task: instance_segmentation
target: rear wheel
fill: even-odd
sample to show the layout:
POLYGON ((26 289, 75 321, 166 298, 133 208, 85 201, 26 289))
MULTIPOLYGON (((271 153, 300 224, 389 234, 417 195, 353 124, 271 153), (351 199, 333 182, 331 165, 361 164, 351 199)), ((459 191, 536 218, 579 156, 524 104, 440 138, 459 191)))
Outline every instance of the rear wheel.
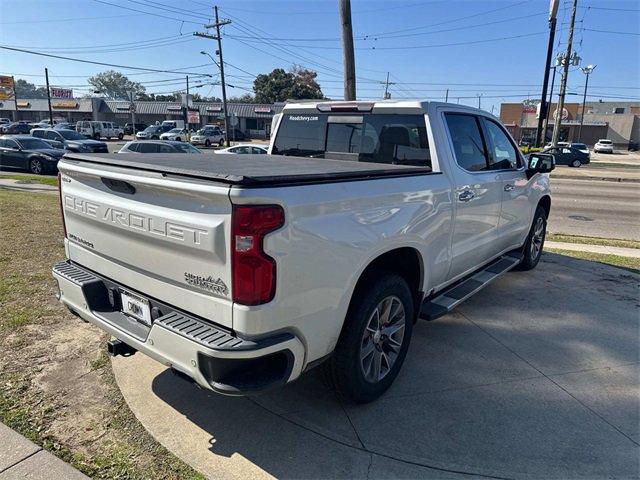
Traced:
POLYGON ((178 142, 182 141, 180 137, 178 137, 177 136, 176 141, 180 141, 178 142))
POLYGON ((520 270, 530 270, 536 267, 541 257, 545 240, 547 219, 545 210, 540 206, 538 206, 535 213, 531 229, 522 250, 523 256, 523 261, 516 267, 520 270))
POLYGON ((44 166, 41 160, 37 158, 32 158, 29 162, 29 171, 34 174, 39 175, 44 174, 44 166))
POLYGON ((125 134, 119 133, 118 135, 118 139, 121 140, 123 139, 124 135, 125 134))
POLYGON ((223 139, 222 138, 219 142, 219 147, 224 147, 225 143, 225 140, 223 139))
POLYGON ((414 313, 414 306, 411 292, 405 280, 397 275, 381 271, 373 275, 353 300, 346 318, 344 327, 333 355, 325 365, 325 371, 330 382, 340 395, 346 399, 355 403, 366 403, 374 400, 384 393, 392 384, 404 362, 412 332, 414 313))
POLYGON ((580 160, 576 159, 572 161, 571 166, 576 168, 581 166, 582 164, 580 160))
POLYGON ((211 146, 211 143, 209 139, 205 139, 204 144, 206 148, 207 146, 207 148, 211 146))

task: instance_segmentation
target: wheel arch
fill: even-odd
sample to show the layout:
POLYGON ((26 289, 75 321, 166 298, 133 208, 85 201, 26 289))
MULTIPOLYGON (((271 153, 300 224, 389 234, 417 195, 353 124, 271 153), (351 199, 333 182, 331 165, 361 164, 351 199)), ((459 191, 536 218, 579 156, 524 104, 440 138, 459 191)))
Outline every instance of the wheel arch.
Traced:
POLYGON ((549 195, 543 195, 538 202, 538 206, 542 207, 545 211, 547 220, 549 218, 551 206, 551 199, 549 195))
POLYGON ((351 309, 355 299, 363 290, 376 274, 380 272, 385 272, 397 274, 406 280, 412 293, 414 300, 415 321, 418 314, 423 295, 422 288, 425 273, 424 268, 424 262, 421 254, 416 248, 407 246, 392 249, 381 253, 369 262, 360 274, 351 295, 347 312, 351 309))

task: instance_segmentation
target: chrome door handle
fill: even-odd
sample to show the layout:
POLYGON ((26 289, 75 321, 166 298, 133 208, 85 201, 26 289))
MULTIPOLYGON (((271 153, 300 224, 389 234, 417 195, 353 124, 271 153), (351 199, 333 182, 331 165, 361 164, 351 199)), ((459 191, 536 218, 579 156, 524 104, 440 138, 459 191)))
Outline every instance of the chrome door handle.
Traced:
POLYGON ((515 185, 513 184, 506 184, 504 187, 504 191, 507 192, 513 191, 515 189, 515 185))
POLYGON ((463 202, 467 202, 471 200, 475 197, 475 193, 473 191, 469 190, 465 190, 458 194, 458 199, 463 202))

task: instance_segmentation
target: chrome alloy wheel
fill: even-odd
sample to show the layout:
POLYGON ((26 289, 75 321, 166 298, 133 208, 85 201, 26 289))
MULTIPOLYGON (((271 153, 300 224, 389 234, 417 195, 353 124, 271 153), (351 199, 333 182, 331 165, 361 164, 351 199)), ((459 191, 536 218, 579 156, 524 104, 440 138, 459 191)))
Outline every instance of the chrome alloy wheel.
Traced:
POLYGON ((395 296, 388 296, 379 303, 370 316, 363 334, 360 350, 361 369, 366 380, 371 383, 377 383, 389 373, 398 357, 403 341, 405 330, 405 309, 399 298, 395 296))
POLYGON ((530 245, 530 254, 532 259, 536 259, 540 253, 542 249, 542 245, 544 237, 544 231, 545 229, 544 220, 542 217, 538 217, 534 227, 533 233, 530 245))

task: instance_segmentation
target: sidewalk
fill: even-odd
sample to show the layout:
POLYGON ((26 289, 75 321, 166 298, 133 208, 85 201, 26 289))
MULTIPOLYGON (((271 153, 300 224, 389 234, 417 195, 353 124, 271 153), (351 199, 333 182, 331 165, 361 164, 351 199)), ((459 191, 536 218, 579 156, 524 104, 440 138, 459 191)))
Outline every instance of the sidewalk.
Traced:
POLYGON ((61 460, 25 438, 0 422, 0 480, 28 479, 33 480, 76 480, 87 479, 89 478, 61 460))
POLYGON ((573 243, 552 241, 545 241, 545 247, 562 250, 586 252, 609 255, 614 255, 631 258, 640 258, 640 249, 609 246, 573 243))
POLYGON ((618 182, 629 182, 640 183, 640 169, 611 168, 585 167, 576 168, 562 167, 557 167, 550 175, 551 179, 557 178, 564 179, 593 180, 598 180, 618 182))

